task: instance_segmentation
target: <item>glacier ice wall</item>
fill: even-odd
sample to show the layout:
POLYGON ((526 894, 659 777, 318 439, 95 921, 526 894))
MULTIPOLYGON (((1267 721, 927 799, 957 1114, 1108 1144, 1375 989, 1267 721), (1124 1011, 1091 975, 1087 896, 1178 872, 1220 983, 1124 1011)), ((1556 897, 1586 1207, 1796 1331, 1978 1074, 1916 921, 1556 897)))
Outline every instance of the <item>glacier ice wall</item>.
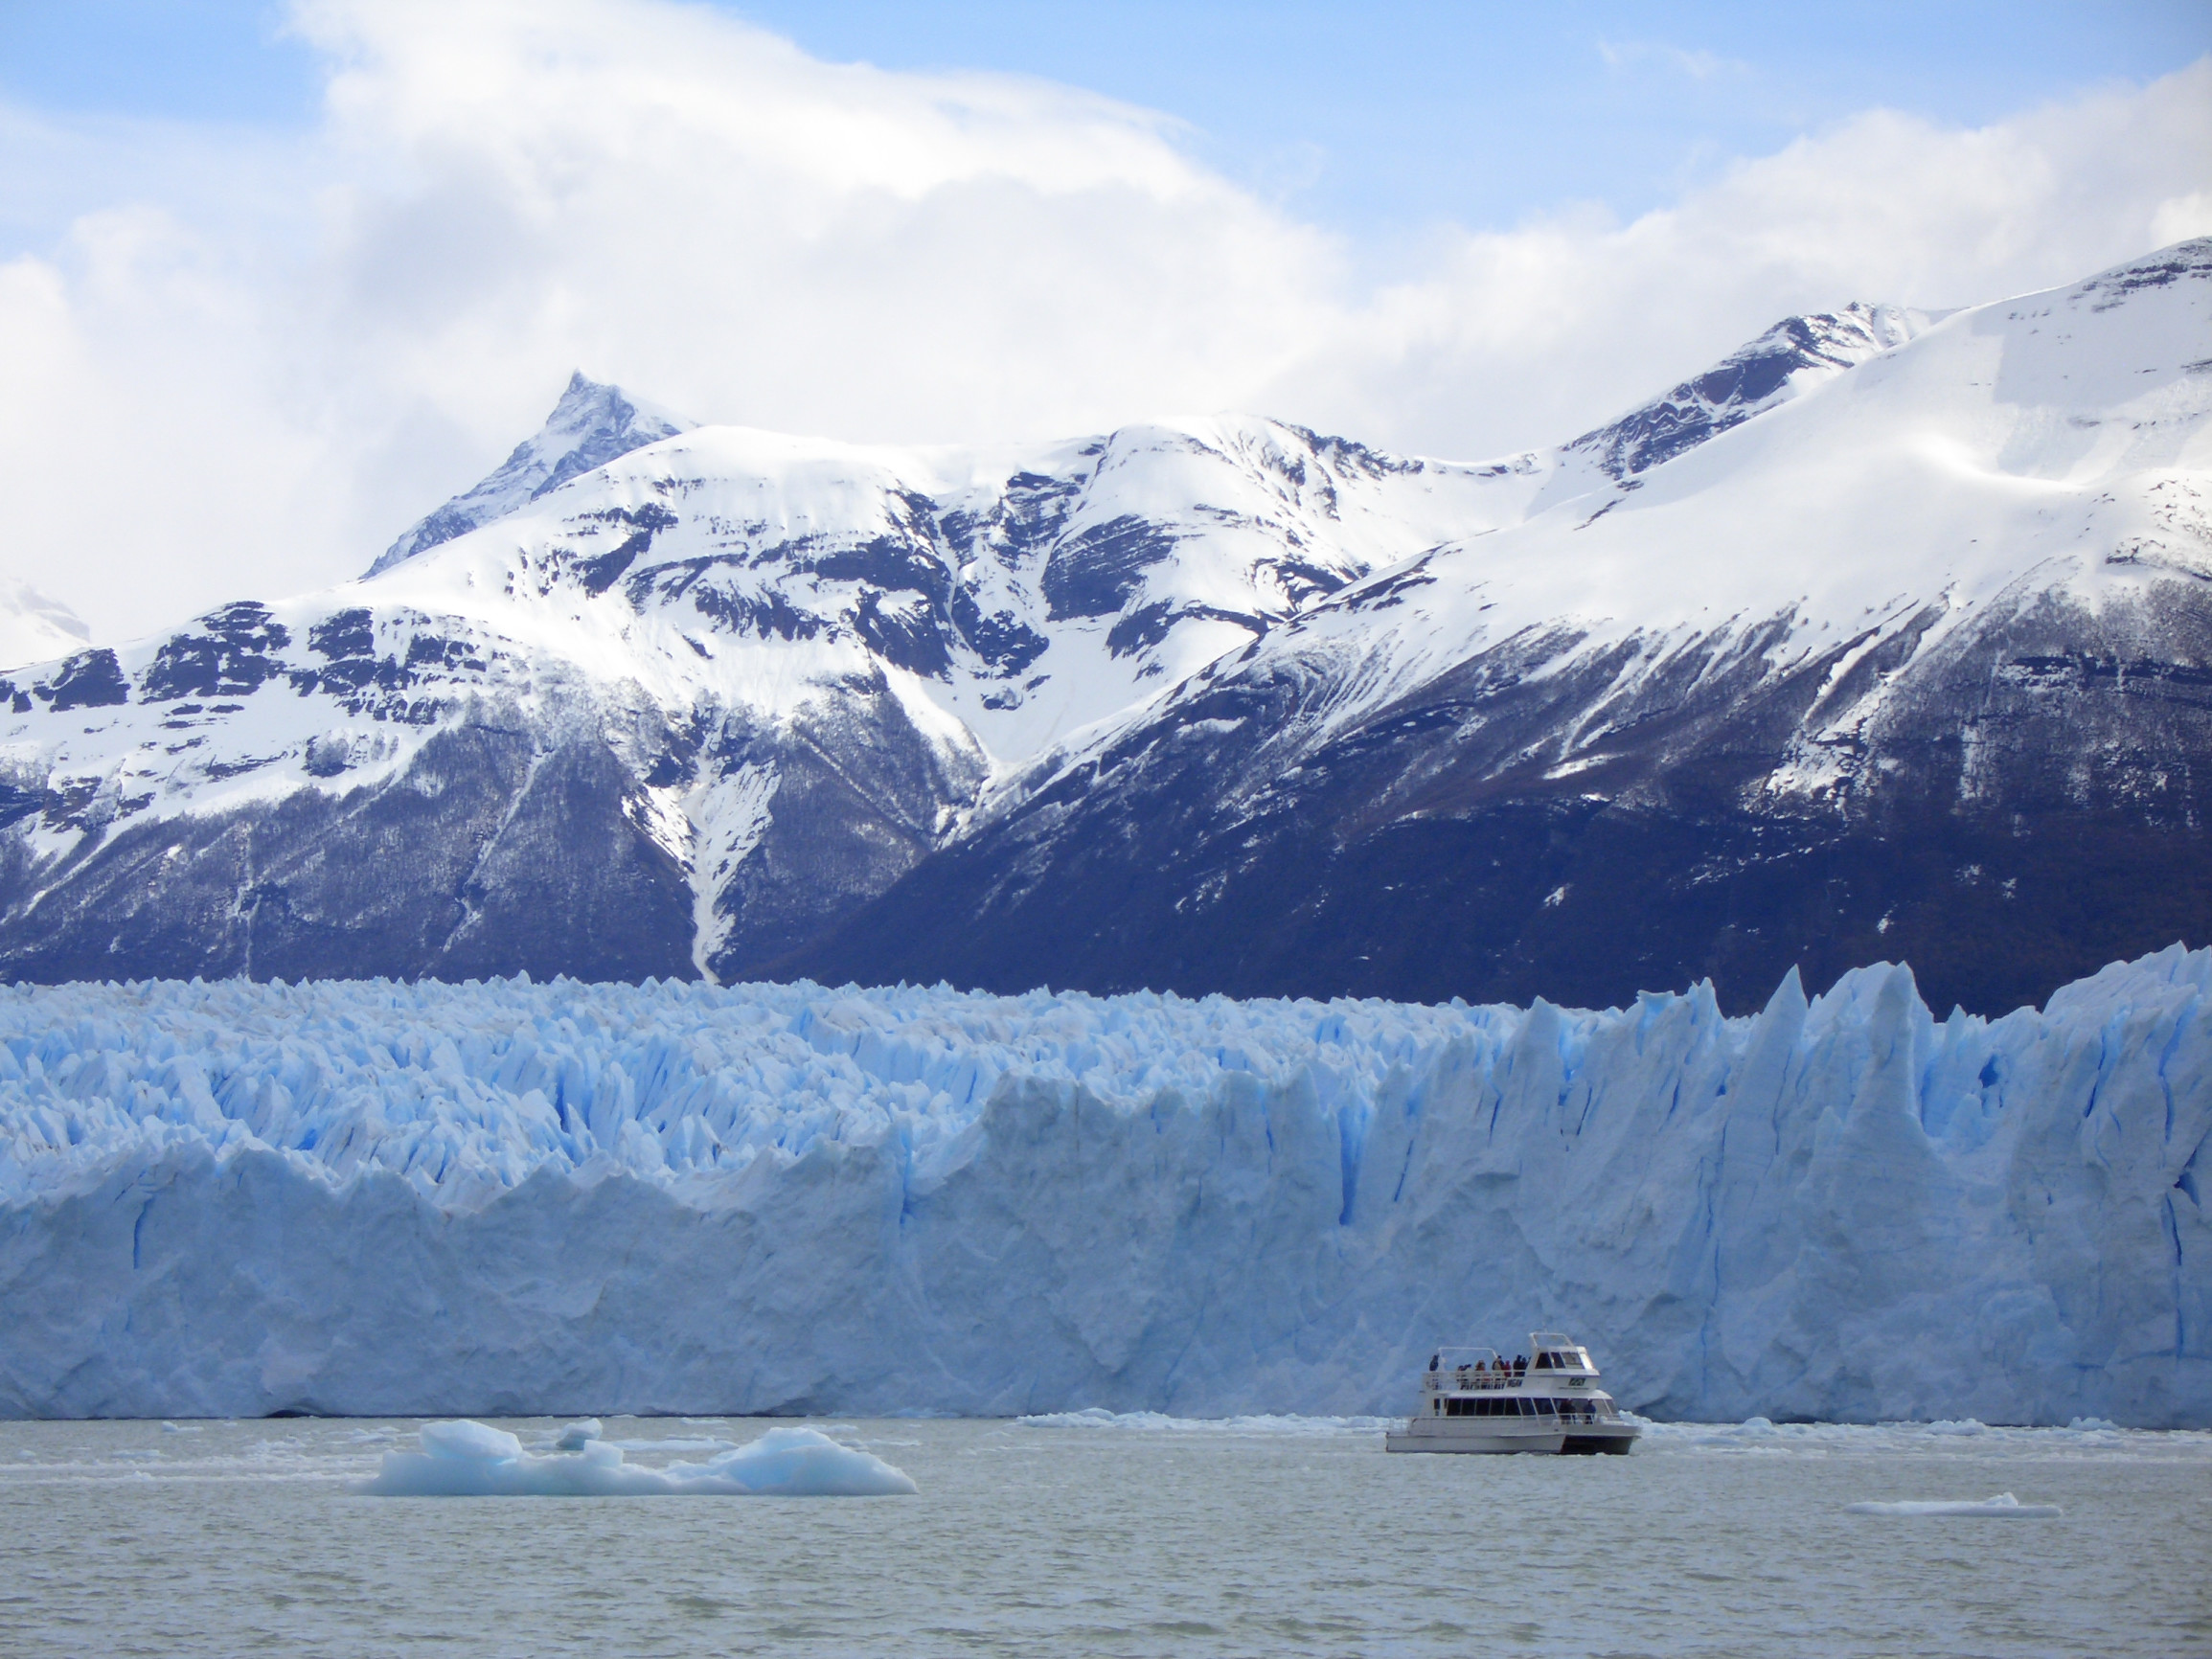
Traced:
POLYGON ((2212 1120, 2212 951, 2177 947, 2064 988, 2041 1011, 1935 1021, 1904 966, 1860 968, 1809 1003, 1792 973, 1758 1016, 1723 1019, 1705 986, 1613 1011, 1453 1007, 680 984, 184 983, 0 989, 0 1415, 1024 1412, 1077 1408, 1371 1413, 1407 1409, 1417 1365, 1439 1339, 1521 1346, 1530 1328, 1564 1326, 1592 1345, 1623 1402, 1660 1416, 2212 1424, 2212 1228, 2202 1200, 2212 1120))

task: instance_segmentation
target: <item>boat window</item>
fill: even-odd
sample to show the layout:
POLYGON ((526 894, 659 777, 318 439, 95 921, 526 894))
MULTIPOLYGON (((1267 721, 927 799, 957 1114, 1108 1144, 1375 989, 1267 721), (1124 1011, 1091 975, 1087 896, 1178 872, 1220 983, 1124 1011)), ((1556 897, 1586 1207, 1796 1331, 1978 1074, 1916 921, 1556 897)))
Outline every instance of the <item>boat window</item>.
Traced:
POLYGON ((1549 1353, 1544 1352, 1539 1352, 1536 1357, 1533 1367, 1538 1370, 1547 1370, 1551 1368, 1551 1357, 1549 1353))

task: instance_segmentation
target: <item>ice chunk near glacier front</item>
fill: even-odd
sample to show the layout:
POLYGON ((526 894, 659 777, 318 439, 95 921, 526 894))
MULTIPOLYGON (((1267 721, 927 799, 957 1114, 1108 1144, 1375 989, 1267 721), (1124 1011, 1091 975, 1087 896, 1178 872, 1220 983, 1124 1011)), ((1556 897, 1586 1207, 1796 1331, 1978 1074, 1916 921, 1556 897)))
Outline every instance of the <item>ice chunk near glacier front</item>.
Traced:
POLYGON ((1847 1513, 1904 1517, 1978 1517, 2018 1519, 2057 1518, 2064 1512, 2059 1505, 2021 1504, 2012 1492, 2006 1492, 1979 1501, 1929 1501, 1862 1502, 1847 1505, 1847 1513))
POLYGON ((421 1450, 387 1452, 377 1474, 358 1489, 375 1496, 628 1496, 660 1495, 787 1496, 871 1496, 913 1494, 919 1489, 909 1476, 875 1455, 848 1446, 810 1427, 775 1427, 745 1445, 730 1447, 700 1463, 676 1463, 658 1468, 630 1465, 620 1448, 602 1441, 597 1420, 568 1424, 546 1455, 528 1452, 517 1436, 472 1420, 426 1423, 419 1433, 421 1450))

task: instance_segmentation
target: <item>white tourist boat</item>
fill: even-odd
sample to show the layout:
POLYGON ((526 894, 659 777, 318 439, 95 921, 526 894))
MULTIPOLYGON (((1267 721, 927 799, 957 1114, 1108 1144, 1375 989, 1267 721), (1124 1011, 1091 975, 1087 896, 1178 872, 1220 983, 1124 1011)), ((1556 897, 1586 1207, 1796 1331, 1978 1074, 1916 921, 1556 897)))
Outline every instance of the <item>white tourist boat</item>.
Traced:
POLYGON ((1432 1356, 1423 1381, 1419 1408, 1402 1428, 1387 1433, 1386 1447, 1391 1452, 1504 1453, 1521 1452, 1626 1454, 1641 1431, 1621 1416, 1611 1397, 1598 1386, 1600 1374, 1585 1349, 1561 1332, 1532 1332, 1530 1353, 1510 1360, 1489 1348, 1443 1348, 1432 1356))

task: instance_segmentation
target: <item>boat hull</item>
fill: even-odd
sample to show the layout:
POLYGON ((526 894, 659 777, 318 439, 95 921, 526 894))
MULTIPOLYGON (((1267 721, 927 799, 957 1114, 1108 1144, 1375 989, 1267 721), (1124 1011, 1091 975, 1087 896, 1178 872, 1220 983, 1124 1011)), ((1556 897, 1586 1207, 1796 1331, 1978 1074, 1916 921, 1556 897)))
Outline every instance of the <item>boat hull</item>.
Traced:
POLYGON ((1640 1432, 1634 1425, 1618 1421, 1575 1424, 1571 1429, 1532 1424, 1525 1428, 1511 1422, 1498 1423, 1468 1419, 1416 1419, 1406 1427, 1386 1432, 1387 1451, 1468 1454, 1544 1453, 1558 1455, 1626 1455, 1631 1448, 1640 1432))

